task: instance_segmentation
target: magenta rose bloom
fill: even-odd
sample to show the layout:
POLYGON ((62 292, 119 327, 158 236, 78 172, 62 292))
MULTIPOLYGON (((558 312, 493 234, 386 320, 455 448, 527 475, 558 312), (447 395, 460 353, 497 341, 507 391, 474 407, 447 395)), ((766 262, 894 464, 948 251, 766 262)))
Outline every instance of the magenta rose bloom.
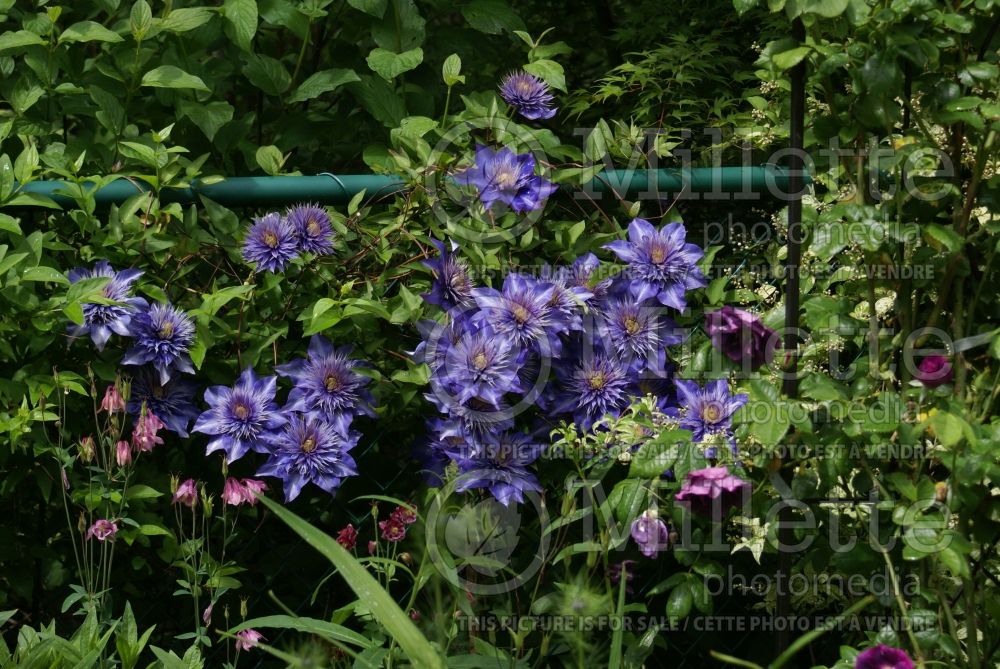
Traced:
POLYGON ((855 660, 855 669, 913 669, 914 665, 912 661, 905 651, 881 644, 860 653, 855 660))
POLYGON ((777 340, 776 333, 764 325, 758 317, 746 311, 727 305, 721 309, 705 315, 705 328, 714 346, 735 363, 748 363, 753 371, 772 360, 777 340))
POLYGON ((706 468, 689 472, 680 490, 675 496, 676 501, 688 506, 692 512, 704 515, 712 515, 713 507, 718 504, 723 514, 742 503, 744 489, 749 493, 750 483, 731 474, 726 466, 706 468))
POLYGON ((932 388, 952 382, 953 376, 953 371, 951 363, 948 357, 941 355, 932 355, 922 359, 918 366, 918 370, 913 376, 927 387, 932 388))

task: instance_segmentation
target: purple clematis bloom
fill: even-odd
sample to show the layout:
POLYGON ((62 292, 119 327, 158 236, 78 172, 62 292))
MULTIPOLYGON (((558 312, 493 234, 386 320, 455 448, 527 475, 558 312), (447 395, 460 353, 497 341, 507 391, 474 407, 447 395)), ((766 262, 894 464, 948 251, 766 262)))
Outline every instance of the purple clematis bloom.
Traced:
POLYGON ((712 515, 713 507, 717 506, 723 515, 731 509, 739 505, 750 491, 750 483, 731 474, 726 466, 706 468, 689 472, 680 490, 675 496, 675 501, 688 506, 695 513, 703 515, 712 515))
POLYGON ((765 326, 758 317, 746 311, 726 305, 722 309, 705 314, 705 328, 714 346, 735 363, 749 364, 751 370, 755 370, 772 360, 778 337, 775 331, 765 326))
POLYGON ((519 392, 521 388, 518 374, 524 355, 524 350, 517 348, 509 337, 499 336, 487 325, 477 332, 468 333, 447 351, 444 367, 440 371, 440 382, 447 388, 453 390, 457 402, 462 403, 474 398, 495 406, 499 405, 502 396, 510 392, 519 392))
POLYGON ((682 311, 686 306, 685 295, 686 290, 707 286, 707 282, 697 263, 704 255, 702 249, 693 244, 685 243, 686 231, 681 223, 668 223, 658 230, 645 220, 637 218, 629 224, 628 241, 618 240, 604 246, 628 264, 628 275, 631 279, 629 286, 633 296, 640 300, 655 297, 662 304, 682 311))
POLYGON ((620 360, 598 351, 580 357, 573 367, 568 370, 560 370, 562 392, 553 411, 557 413, 572 413, 575 422, 580 430, 585 431, 590 430, 595 423, 607 415, 617 417, 623 409, 627 407, 632 397, 630 390, 632 384, 628 369, 620 360))
POLYGON ((280 478, 283 482, 286 502, 294 501, 306 484, 311 482, 332 495, 336 492, 344 478, 357 474, 356 463, 348 452, 356 445, 360 434, 349 430, 344 416, 330 423, 317 415, 298 415, 292 417, 284 431, 269 436, 267 440, 270 446, 268 461, 257 471, 258 475, 280 478))
POLYGON ((144 272, 134 269, 115 271, 108 262, 103 260, 96 263, 93 269, 77 268, 68 272, 68 279, 72 284, 84 279, 105 277, 110 279, 102 290, 102 297, 121 303, 116 305, 87 303, 83 305, 84 323, 80 325, 72 324, 69 329, 70 337, 74 338, 89 334, 98 350, 101 352, 113 332, 123 336, 132 336, 129 328, 133 314, 147 308, 148 304, 143 298, 131 296, 133 284, 144 272))
POLYGON ((282 271, 290 261, 299 255, 299 241, 295 228, 278 213, 272 212, 262 217, 256 218, 248 230, 242 249, 242 257, 248 262, 257 263, 256 272, 267 271, 274 273, 282 271))
POLYGON ((325 209, 315 204, 301 204, 287 210, 285 216, 287 223, 291 226, 297 240, 298 250, 318 255, 327 255, 333 253, 333 238, 334 234, 330 217, 325 209))
POLYGON ((511 338, 518 346, 528 348, 540 348, 543 353, 560 354, 559 333, 568 329, 562 315, 553 309, 552 302, 553 284, 539 281, 517 274, 508 274, 501 289, 479 288, 474 290, 473 295, 482 312, 476 315, 489 323, 497 334, 511 338))
POLYGON ((505 147, 495 152, 488 147, 477 146, 474 166, 453 176, 457 184, 475 186, 479 193, 479 197, 484 207, 489 210, 496 202, 504 203, 519 213, 540 209, 548 197, 558 189, 556 185, 534 174, 535 160, 531 153, 517 154, 505 147))
POLYGON ((855 660, 855 669, 913 669, 914 665, 907 653, 901 649, 880 644, 880 645, 867 649, 858 654, 855 660))
POLYGON ((547 84, 539 78, 524 71, 516 71, 509 74, 503 79, 499 88, 501 97, 518 112, 527 119, 532 120, 547 119, 551 118, 556 114, 557 108, 552 106, 553 97, 547 84))
POLYGON ((922 359, 918 366, 917 371, 913 377, 927 387, 932 388, 951 382, 953 377, 953 368, 947 356, 939 355, 931 355, 922 359))
POLYGON ((709 435, 720 434, 728 435, 731 429, 732 414, 749 400, 746 394, 730 396, 727 380, 709 381, 702 390, 692 381, 677 379, 675 382, 681 404, 686 410, 680 422, 680 428, 692 431, 694 441, 701 442, 709 435))
POLYGON ((168 430, 175 432, 182 438, 188 437, 188 427, 191 421, 196 419, 201 413, 194 400, 198 385, 192 381, 181 378, 173 379, 162 385, 155 371, 147 365, 138 369, 132 378, 130 395, 126 410, 138 419, 144 407, 160 419, 168 430))
POLYGON ((473 304, 472 291, 474 286, 466 264, 453 253, 460 247, 452 240, 449 245, 437 240, 431 240, 433 245, 438 249, 439 255, 437 259, 424 261, 423 264, 431 270, 434 276, 431 287, 431 291, 422 295, 423 299, 428 303, 437 305, 446 310, 450 310, 455 307, 467 308, 473 304))
POLYGON ((287 420, 275 403, 276 376, 257 378, 252 368, 248 367, 243 371, 234 387, 214 386, 206 390, 205 399, 211 408, 200 415, 194 425, 193 431, 213 435, 206 448, 206 454, 223 449, 230 464, 250 451, 268 452, 265 438, 267 434, 285 424, 287 420))
POLYGON ((289 394, 286 410, 308 413, 316 412, 329 421, 333 421, 339 416, 344 416, 348 422, 356 415, 362 414, 374 417, 375 413, 372 407, 375 399, 365 387, 371 379, 357 373, 354 369, 365 364, 360 361, 349 357, 353 347, 347 346, 335 348, 329 340, 319 335, 314 335, 310 340, 307 357, 274 367, 279 376, 291 377, 295 385, 289 394))
POLYGON ((673 320, 664 313, 663 307, 640 304, 631 299, 612 299, 604 305, 601 333, 611 349, 623 360, 645 366, 647 362, 652 363, 663 353, 663 347, 680 343, 684 339, 673 320))
POLYGON ((504 506, 509 506, 511 501, 522 503, 526 491, 541 492, 541 487, 535 475, 527 467, 538 458, 544 448, 527 435, 520 433, 505 432, 488 434, 473 444, 471 452, 467 449, 449 453, 459 467, 459 475, 456 481, 456 492, 485 488, 504 506))
POLYGON ((160 384, 166 384, 175 370, 188 373, 195 373, 188 351, 194 340, 195 328, 191 318, 182 311, 169 304, 155 303, 148 310, 137 313, 132 317, 130 332, 135 339, 135 345, 126 353, 121 362, 124 365, 141 365, 150 364, 158 371, 160 384))
POLYGON ((631 524, 631 536, 638 546, 640 551, 645 557, 654 558, 658 552, 665 550, 669 547, 669 533, 666 524, 660 520, 654 511, 647 510, 631 524))

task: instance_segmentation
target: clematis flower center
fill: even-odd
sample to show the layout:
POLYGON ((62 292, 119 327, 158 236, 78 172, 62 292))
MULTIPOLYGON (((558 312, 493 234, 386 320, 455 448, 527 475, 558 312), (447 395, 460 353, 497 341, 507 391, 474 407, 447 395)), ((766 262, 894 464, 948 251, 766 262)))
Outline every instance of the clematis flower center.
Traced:
POLYGON ((530 315, 526 307, 522 305, 515 305, 512 309, 512 314, 514 318, 519 325, 524 325, 529 319, 530 315))
POLYGON ((661 264, 666 260, 667 250, 662 244, 654 244, 650 252, 650 257, 653 264, 661 264))
POLYGON ((517 83, 517 89, 521 94, 526 95, 532 92, 532 84, 527 80, 522 80, 517 83))
POLYGON ((495 178, 497 186, 502 189, 508 189, 514 187, 517 182, 518 176, 511 167, 506 167, 497 171, 495 178))
POLYGON ((314 219, 310 219, 306 227, 309 234, 313 236, 316 236, 320 235, 322 231, 318 221, 314 219))
POLYGON ((311 453, 315 451, 317 446, 316 440, 311 437, 308 437, 301 443, 300 447, 302 452, 307 453, 311 453))
POLYGON ((716 404, 712 403, 705 406, 702 411, 702 417, 705 421, 714 423, 719 421, 722 416, 722 409, 716 404))
POLYGON ((626 332, 631 335, 634 335, 639 332, 640 328, 640 323, 636 318, 632 317, 626 318, 624 323, 626 332))
POLYGON ((484 370, 488 365, 488 359, 484 351, 480 351, 474 355, 473 360, 473 364, 476 369, 480 371, 484 370))
POLYGON ((597 372, 590 377, 589 381, 589 385, 591 389, 596 390, 600 390, 604 388, 607 382, 606 375, 602 372, 597 372))
POLYGON ((167 321, 162 323, 158 331, 158 333, 161 339, 166 339, 171 337, 174 331, 174 325, 171 321, 167 321))
POLYGON ((245 404, 241 403, 237 403, 234 407, 233 412, 236 417, 241 420, 245 420, 249 415, 249 408, 245 404))
POLYGON ((331 374, 326 377, 324 381, 324 385, 328 391, 333 392, 337 390, 341 387, 340 379, 337 378, 336 375, 331 374))
POLYGON ((274 233, 269 231, 264 233, 263 238, 264 243, 270 248, 274 249, 278 247, 279 243, 278 236, 274 233))

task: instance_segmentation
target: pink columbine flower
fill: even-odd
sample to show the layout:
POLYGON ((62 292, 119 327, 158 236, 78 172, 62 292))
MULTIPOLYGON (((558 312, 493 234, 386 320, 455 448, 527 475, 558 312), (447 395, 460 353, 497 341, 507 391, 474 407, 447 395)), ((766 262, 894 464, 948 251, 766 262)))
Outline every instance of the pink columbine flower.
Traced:
POLYGON ((202 620, 205 625, 209 625, 211 621, 214 603, 210 603, 204 610, 202 614, 202 620))
POLYGON ((259 632, 251 628, 246 630, 241 631, 236 634, 236 639, 235 646, 238 651, 243 650, 248 651, 257 646, 259 641, 265 637, 259 632))
POLYGON ((222 499, 226 505, 239 506, 244 502, 244 489, 238 480, 232 477, 227 477, 222 494, 222 499))
POLYGON ((126 406, 125 401, 115 384, 111 384, 107 388, 101 404, 101 410, 112 414, 125 411, 126 406))
POLYGON ((120 440, 116 443, 116 447, 115 451, 117 464, 122 467, 126 466, 132 462, 132 450, 131 445, 128 441, 120 440))
POLYGON ((252 506, 256 504, 259 496, 263 495, 264 491, 267 489, 267 485, 261 480, 243 478, 241 481, 243 488, 244 501, 252 506))
POLYGON ((93 523, 86 533, 86 539, 96 538, 99 541, 103 542, 109 539, 113 539, 118 530, 116 522, 111 520, 103 519, 99 519, 93 523))
POLYGON ((199 497, 195 481, 190 478, 180 483, 171 500, 175 504, 179 503, 193 509, 196 505, 199 497))
POLYGON ((132 442, 138 452, 149 452, 156 446, 164 443, 162 438, 157 436, 157 432, 166 426, 163 422, 151 412, 147 411, 141 415, 136 424, 132 436, 132 442))

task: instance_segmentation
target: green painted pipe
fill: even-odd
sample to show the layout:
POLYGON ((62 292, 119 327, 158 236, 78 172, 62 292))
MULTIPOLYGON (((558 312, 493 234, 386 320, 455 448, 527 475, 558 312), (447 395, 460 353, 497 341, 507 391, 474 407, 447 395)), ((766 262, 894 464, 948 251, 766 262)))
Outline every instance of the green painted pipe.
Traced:
MULTIPOLYGON (((164 188, 159 195, 162 203, 194 204, 201 195, 225 206, 277 206, 305 202, 316 202, 324 204, 345 204, 363 190, 369 200, 377 200, 407 189, 405 184, 399 177, 380 175, 342 175, 322 174, 312 176, 234 177, 208 184, 193 183, 186 188, 164 188)), ((683 192, 705 194, 707 199, 738 194, 754 194, 779 197, 787 193, 790 177, 786 169, 772 165, 759 167, 731 167, 647 170, 604 170, 585 187, 562 185, 563 192, 579 192, 581 197, 615 192, 627 199, 638 197, 647 198, 683 192)), ((95 196, 98 208, 121 203, 138 193, 151 190, 146 183, 135 179, 120 178, 99 189, 95 196)), ((66 191, 66 183, 58 181, 35 181, 27 184, 19 191, 45 196, 65 208, 75 206, 74 199, 58 191, 66 191)))

